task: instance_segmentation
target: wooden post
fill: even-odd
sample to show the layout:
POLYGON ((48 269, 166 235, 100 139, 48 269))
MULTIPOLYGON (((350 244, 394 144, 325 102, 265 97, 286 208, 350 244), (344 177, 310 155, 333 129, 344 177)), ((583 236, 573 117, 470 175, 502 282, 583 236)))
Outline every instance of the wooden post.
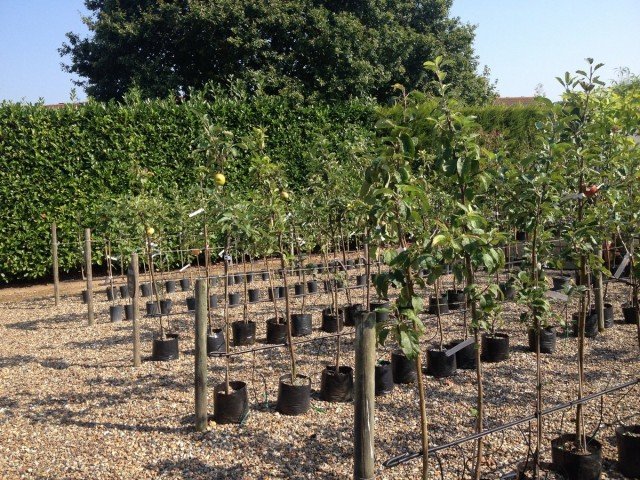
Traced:
POLYGON ((375 313, 369 312, 362 312, 356 319, 355 355, 354 414, 354 480, 369 480, 375 478, 374 436, 375 426, 375 348, 376 344, 375 331, 375 313))
POLYGON ((138 254, 134 251, 131 255, 131 262, 130 267, 132 274, 133 282, 128 283, 129 289, 129 294, 131 298, 133 314, 132 318, 133 332, 133 366, 137 367, 141 366, 140 332, 139 315, 139 297, 140 293, 139 278, 139 267, 138 254))
POLYGON ((87 227, 85 230, 85 261, 87 293, 88 319, 88 325, 91 326, 95 325, 93 302, 92 266, 91 241, 91 230, 87 227))
POLYGON ((207 333, 208 316, 207 278, 203 279, 197 279, 195 287, 195 299, 196 303, 195 322, 195 404, 196 430, 200 432, 206 431, 208 422, 207 411, 207 333))
POLYGON ((58 253, 57 228, 55 221, 51 226, 52 244, 52 250, 53 270, 54 292, 54 296, 55 306, 59 306, 59 276, 58 253))

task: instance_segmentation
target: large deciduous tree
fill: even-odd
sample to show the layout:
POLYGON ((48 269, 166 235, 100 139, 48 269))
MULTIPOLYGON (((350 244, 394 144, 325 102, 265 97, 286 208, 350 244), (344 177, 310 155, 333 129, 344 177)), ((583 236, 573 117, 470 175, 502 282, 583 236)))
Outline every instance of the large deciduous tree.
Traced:
POLYGON ((189 88, 201 88, 208 82, 225 83, 231 78, 243 80, 249 88, 260 88, 275 92, 285 89, 295 89, 306 95, 315 94, 331 99, 342 99, 357 96, 374 96, 383 101, 392 94, 391 85, 399 82, 411 90, 429 84, 421 65, 425 59, 444 53, 450 60, 449 73, 460 97, 471 102, 483 101, 493 96, 493 89, 486 76, 476 74, 478 63, 473 51, 474 27, 449 16, 452 0, 96 0, 84 0, 90 14, 83 19, 91 32, 85 39, 74 33, 67 33, 68 40, 60 49, 60 54, 71 61, 62 68, 81 77, 78 85, 84 87, 89 95, 101 100, 122 98, 125 92, 135 85, 148 97, 186 94, 189 88))

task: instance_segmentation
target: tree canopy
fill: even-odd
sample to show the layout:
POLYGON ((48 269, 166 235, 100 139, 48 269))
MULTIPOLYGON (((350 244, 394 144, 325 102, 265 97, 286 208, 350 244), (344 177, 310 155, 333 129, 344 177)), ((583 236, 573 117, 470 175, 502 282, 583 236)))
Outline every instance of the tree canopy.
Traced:
POLYGON ((83 19, 91 32, 86 38, 70 32, 59 53, 71 61, 62 68, 82 78, 76 83, 97 100, 119 99, 135 85, 147 97, 163 97, 168 94, 187 95, 191 88, 202 89, 207 83, 224 84, 233 79, 241 81, 249 89, 261 89, 271 93, 290 90, 327 99, 342 99, 365 96, 386 100, 393 94, 391 86, 399 82, 408 89, 425 88, 429 83, 422 65, 425 60, 443 53, 450 61, 447 68, 460 97, 469 102, 481 102, 493 96, 493 89, 486 76, 477 74, 478 61, 473 51, 474 27, 450 16, 451 0, 84 0, 90 15, 83 19))

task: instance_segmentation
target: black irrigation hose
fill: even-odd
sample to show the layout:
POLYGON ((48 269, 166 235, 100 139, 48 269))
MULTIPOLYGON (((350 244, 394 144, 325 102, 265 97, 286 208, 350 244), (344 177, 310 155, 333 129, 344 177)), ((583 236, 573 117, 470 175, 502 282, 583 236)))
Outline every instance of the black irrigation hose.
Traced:
MULTIPOLYGON (((436 452, 487 436, 494 433, 500 432, 524 423, 530 422, 536 419, 536 413, 526 417, 477 433, 468 436, 445 444, 429 448, 428 454, 432 454, 436 452)), ((618 385, 584 397, 580 400, 573 400, 550 408, 542 411, 541 414, 543 416, 570 408, 576 405, 585 403, 591 400, 601 397, 610 393, 630 387, 640 383, 640 378, 618 385)), ((383 462, 384 467, 389 468, 397 466, 424 455, 422 451, 419 452, 407 452, 401 455, 394 457, 383 462)))

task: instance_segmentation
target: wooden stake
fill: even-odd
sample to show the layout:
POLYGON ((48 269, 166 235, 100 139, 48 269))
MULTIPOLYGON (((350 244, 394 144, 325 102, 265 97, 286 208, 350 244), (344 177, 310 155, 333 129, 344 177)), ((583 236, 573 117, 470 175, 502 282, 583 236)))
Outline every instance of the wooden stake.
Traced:
POLYGON ((51 246, 52 250, 53 270, 54 292, 54 296, 55 306, 59 306, 59 276, 58 253, 57 228, 55 221, 51 226, 52 244, 51 246))
POLYGON ((92 261, 91 246, 91 230, 87 227, 85 230, 85 262, 87 293, 88 319, 88 325, 91 326, 95 325, 93 302, 92 261))
POLYGON ((363 312, 356 316, 355 356, 354 411, 354 480, 369 480, 375 478, 374 434, 375 430, 375 348, 376 344, 375 331, 375 313, 363 312))
POLYGON ((206 431, 208 421, 207 412, 207 342, 208 307, 207 286, 208 279, 197 279, 195 289, 196 312, 195 317, 195 404, 196 430, 200 432, 206 431))
POLYGON ((139 310, 139 297, 140 293, 139 268, 138 254, 134 251, 131 255, 131 268, 133 276, 133 284, 129 286, 129 294, 131 298, 133 314, 132 320, 133 330, 133 367, 140 367, 142 363, 141 360, 140 337, 139 310))

